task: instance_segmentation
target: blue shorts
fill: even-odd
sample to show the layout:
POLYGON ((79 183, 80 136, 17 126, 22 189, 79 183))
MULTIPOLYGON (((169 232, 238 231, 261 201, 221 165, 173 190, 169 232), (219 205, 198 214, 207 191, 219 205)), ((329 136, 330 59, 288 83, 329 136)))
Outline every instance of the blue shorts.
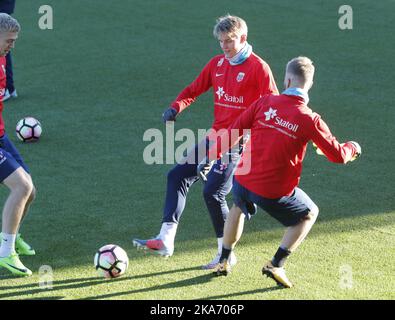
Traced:
POLYGON ((24 162, 21 156, 16 148, 5 133, 0 139, 0 182, 2 182, 17 169, 21 166, 27 173, 31 173, 28 167, 24 162))
POLYGON ((292 226, 296 225, 306 217, 311 211, 317 207, 315 204, 303 190, 296 188, 290 196, 286 196, 276 199, 265 198, 250 191, 236 181, 234 179, 233 188, 233 198, 235 205, 241 209, 249 220, 251 216, 251 210, 246 210, 254 204, 260 207, 285 226, 292 226))

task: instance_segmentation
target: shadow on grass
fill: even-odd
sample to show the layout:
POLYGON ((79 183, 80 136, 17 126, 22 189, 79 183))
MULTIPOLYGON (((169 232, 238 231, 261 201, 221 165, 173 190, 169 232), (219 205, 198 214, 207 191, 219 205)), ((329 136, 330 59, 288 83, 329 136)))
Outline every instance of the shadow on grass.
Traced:
POLYGON ((88 297, 81 299, 81 300, 104 299, 112 298, 117 297, 124 295, 128 295, 132 294, 148 292, 155 291, 159 290, 172 289, 191 286, 197 285, 211 281, 213 278, 217 277, 211 273, 199 276, 174 282, 170 282, 163 285, 159 285, 151 287, 134 290, 120 292, 116 292, 103 295, 99 295, 88 297))
MULTIPOLYGON (((102 278, 96 277, 91 277, 89 278, 84 278, 70 279, 57 281, 53 281, 53 286, 59 285, 63 285, 73 283, 91 281, 109 281, 102 278)), ((26 289, 30 288, 37 287, 39 286, 39 282, 33 282, 35 283, 31 283, 17 286, 2 286, 1 289, 3 290, 22 289, 26 289)), ((8 277, 4 277, 4 278, 11 279, 23 279, 23 278, 12 275, 8 277)))
MULTIPOLYGON (((151 287, 127 291, 110 293, 109 294, 92 296, 81 299, 82 300, 107 299, 132 294, 143 293, 160 290, 171 289, 193 286, 209 282, 214 279, 219 277, 212 273, 208 273, 203 275, 191 278, 173 282, 168 283, 151 287)), ((205 300, 216 299, 225 299, 245 295, 252 294, 256 294, 279 290, 284 289, 278 285, 273 287, 253 290, 242 292, 236 292, 228 294, 206 297, 204 297, 205 300)))
MULTIPOLYGON (((73 279, 62 281, 54 281, 52 284, 52 288, 40 288, 38 283, 31 284, 20 286, 11 286, 1 289, 9 289, 7 290, 17 289, 18 291, 11 292, 0 294, 0 299, 5 298, 17 297, 24 295, 32 295, 61 290, 74 289, 84 287, 90 287, 96 285, 102 284, 109 281, 108 279, 94 278, 88 278, 84 279, 73 279), (33 289, 24 290, 22 289, 26 289, 31 288, 33 289), (34 290, 33 287, 37 287, 34 290)), ((127 278, 113 279, 113 281, 124 281, 130 279, 131 277, 127 278)), ((45 299, 45 297, 42 298, 45 299)))
POLYGON ((273 287, 258 289, 247 291, 241 292, 237 292, 221 295, 212 296, 204 297, 205 300, 227 299, 238 297, 245 295, 256 294, 265 293, 278 290, 283 290, 284 288, 280 286, 273 286, 273 287))
MULTIPOLYGON (((20 278, 22 277, 11 274, 9 274, 8 271, 5 271, 5 268, 4 271, 5 272, 7 272, 7 274, 4 274, 0 275, 0 280, 18 279, 22 279, 20 278)), ((3 286, 2 289, 4 288, 3 286)))
POLYGON ((61 300, 65 298, 64 296, 50 296, 48 297, 29 298, 23 300, 61 300))
MULTIPOLYGON (((38 282, 34 283, 26 284, 18 286, 4 286, 0 288, 3 290, 18 290, 18 291, 0 294, 0 299, 4 298, 8 298, 20 296, 25 295, 31 295, 62 290, 73 289, 85 287, 89 287, 95 285, 99 285, 111 281, 111 283, 136 279, 158 276, 162 275, 188 271, 200 270, 200 267, 196 266, 197 267, 192 267, 165 271, 135 276, 129 276, 113 279, 105 279, 97 277, 84 278, 70 279, 57 281, 53 281, 51 289, 40 288, 38 282)), ((12 275, 10 276, 6 276, 3 278, 18 278, 12 275)), ((37 299, 51 299, 51 297, 43 297, 37 299)))

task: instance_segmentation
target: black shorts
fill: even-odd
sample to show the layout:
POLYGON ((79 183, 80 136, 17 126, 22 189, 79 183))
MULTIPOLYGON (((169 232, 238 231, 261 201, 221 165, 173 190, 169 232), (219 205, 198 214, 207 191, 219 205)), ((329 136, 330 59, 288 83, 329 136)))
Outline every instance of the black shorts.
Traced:
POLYGON ((2 182, 17 169, 21 167, 28 173, 30 174, 28 166, 24 162, 20 154, 16 148, 6 134, 2 137, 0 137, 0 183, 2 182))
POLYGON ((233 190, 233 196, 234 204, 241 209, 248 219, 250 219, 251 215, 247 208, 253 203, 260 207, 285 226, 293 226, 299 223, 314 209, 319 210, 315 204, 304 191, 297 187, 290 196, 286 196, 276 199, 265 198, 250 191, 236 181, 234 179, 233 190))

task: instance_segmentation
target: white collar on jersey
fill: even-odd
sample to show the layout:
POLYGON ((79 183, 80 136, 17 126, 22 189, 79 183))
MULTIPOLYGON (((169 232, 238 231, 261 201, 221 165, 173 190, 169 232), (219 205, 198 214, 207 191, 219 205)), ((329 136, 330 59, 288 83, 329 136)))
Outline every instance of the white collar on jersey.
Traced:
POLYGON ((245 45, 233 58, 227 59, 232 66, 241 64, 242 63, 251 55, 252 51, 252 47, 247 41, 245 45))
POLYGON ((307 105, 309 101, 308 91, 304 90, 300 88, 292 87, 291 87, 282 92, 282 94, 288 95, 292 95, 302 97, 307 105))

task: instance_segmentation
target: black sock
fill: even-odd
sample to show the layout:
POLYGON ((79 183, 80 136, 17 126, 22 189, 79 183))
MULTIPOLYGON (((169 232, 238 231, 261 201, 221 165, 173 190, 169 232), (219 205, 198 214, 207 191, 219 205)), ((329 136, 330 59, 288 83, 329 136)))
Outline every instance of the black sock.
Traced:
POLYGON ((226 259, 227 260, 229 260, 229 257, 232 250, 230 249, 229 249, 222 247, 222 251, 220 259, 220 263, 221 262, 226 259))
POLYGON ((287 249, 282 249, 284 248, 279 247, 277 251, 272 260, 272 263, 274 267, 283 267, 284 264, 287 258, 291 253, 291 251, 287 249))

